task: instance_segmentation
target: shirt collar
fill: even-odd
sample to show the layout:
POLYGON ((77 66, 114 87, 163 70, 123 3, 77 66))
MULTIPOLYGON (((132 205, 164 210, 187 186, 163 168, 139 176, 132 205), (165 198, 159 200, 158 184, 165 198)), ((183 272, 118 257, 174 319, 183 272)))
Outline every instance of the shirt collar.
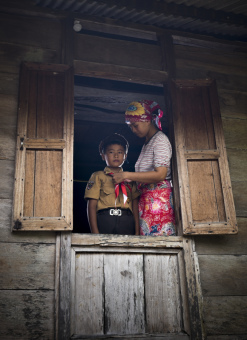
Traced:
MULTIPOLYGON (((105 167, 104 169, 104 173, 107 175, 110 173, 112 173, 112 171, 109 167, 105 167)), ((123 170, 124 169, 120 168, 119 172, 122 172, 123 170)))

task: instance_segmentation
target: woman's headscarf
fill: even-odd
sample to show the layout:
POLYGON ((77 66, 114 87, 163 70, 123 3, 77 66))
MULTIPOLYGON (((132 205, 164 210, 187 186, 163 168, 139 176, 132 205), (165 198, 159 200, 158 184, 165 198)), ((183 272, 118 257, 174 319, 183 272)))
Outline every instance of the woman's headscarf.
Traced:
POLYGON ((157 102, 148 100, 139 100, 141 101, 131 102, 125 113, 125 121, 128 125, 129 124, 136 122, 142 122, 153 121, 160 130, 162 130, 160 119, 163 115, 163 112, 157 102))

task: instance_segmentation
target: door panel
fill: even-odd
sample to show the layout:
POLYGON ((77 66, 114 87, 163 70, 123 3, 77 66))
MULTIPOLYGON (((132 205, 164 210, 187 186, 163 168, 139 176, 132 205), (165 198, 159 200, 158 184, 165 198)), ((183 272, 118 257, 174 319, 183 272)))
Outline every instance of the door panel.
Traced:
MULTIPOLYGON (((187 309, 187 302, 183 287, 184 269, 181 259, 182 243, 179 237, 174 237, 172 242, 166 237, 162 237, 163 247, 151 247, 152 237, 145 242, 141 241, 140 246, 136 248, 136 243, 121 246, 117 246, 118 236, 109 236, 108 246, 89 246, 87 239, 95 237, 87 235, 81 236, 81 244, 75 245, 72 237, 72 249, 71 290, 72 294, 71 307, 71 333, 76 339, 87 335, 94 338, 115 335, 135 336, 139 334, 145 338, 149 333, 158 335, 165 334, 175 335, 182 334, 187 318, 181 313, 187 309), (111 245, 114 240, 116 246, 111 245)), ((102 241, 107 242, 107 235, 100 235, 102 241)))

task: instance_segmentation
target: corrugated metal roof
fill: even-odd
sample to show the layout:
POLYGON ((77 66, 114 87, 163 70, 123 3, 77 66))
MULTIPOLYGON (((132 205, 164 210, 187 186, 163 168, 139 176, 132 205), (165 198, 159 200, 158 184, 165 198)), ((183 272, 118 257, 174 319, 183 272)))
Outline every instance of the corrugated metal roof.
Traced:
POLYGON ((247 41, 247 4, 246 0, 223 0, 219 1, 211 0, 149 0, 98 0, 34 0, 34 3, 39 6, 49 8, 53 10, 65 11, 87 15, 104 18, 108 18, 120 20, 124 22, 137 23, 148 25, 152 25, 164 28, 194 33, 214 36, 220 38, 243 41, 247 41))

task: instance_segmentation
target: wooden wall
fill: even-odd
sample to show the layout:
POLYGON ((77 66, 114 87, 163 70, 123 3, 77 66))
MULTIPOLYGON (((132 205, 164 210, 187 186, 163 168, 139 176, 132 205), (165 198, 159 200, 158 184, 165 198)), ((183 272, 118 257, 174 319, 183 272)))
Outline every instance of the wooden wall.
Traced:
POLYGON ((60 19, 32 11, 14 9, 9 6, 0 5, 0 136, 0 251, 0 302, 0 318, 1 322, 0 333, 0 339, 53 339, 55 334, 54 327, 54 321, 55 253, 55 232, 35 232, 11 233, 12 198, 13 194, 14 172, 18 100, 19 77, 20 63, 24 61, 55 63, 61 63, 61 36, 62 28, 60 19))
MULTIPOLYGON (((53 339, 55 332, 54 320, 55 306, 55 277, 56 235, 52 232, 35 232, 11 233, 11 216, 14 175, 15 148, 19 76, 19 69, 21 61, 33 61, 51 63, 63 63, 63 20, 43 11, 16 9, 6 6, 0 5, 0 158, 0 257, 1 261, 0 274, 0 319, 2 323, 0 330, 0 339, 53 339)), ((174 35, 175 50, 177 70, 177 78, 215 78, 217 82, 231 176, 239 229, 238 235, 230 236, 206 236, 196 237, 196 249, 198 253, 204 302, 205 325, 208 333, 208 339, 215 340, 230 339, 245 339, 247 334, 247 283, 247 179, 246 175, 247 159, 247 85, 246 50, 236 44, 213 43, 203 39, 185 39, 174 35)))
POLYGON ((186 41, 191 46, 182 46, 179 38, 174 36, 177 71, 177 78, 215 78, 217 82, 219 98, 231 178, 239 231, 238 235, 224 236, 207 236, 195 237, 196 248, 199 258, 200 271, 204 305, 204 314, 206 327, 209 339, 246 339, 247 329, 246 317, 247 313, 247 230, 247 178, 246 174, 247 160, 247 58, 246 50, 237 45, 225 44, 215 44, 208 41, 201 41, 194 39, 186 41))

